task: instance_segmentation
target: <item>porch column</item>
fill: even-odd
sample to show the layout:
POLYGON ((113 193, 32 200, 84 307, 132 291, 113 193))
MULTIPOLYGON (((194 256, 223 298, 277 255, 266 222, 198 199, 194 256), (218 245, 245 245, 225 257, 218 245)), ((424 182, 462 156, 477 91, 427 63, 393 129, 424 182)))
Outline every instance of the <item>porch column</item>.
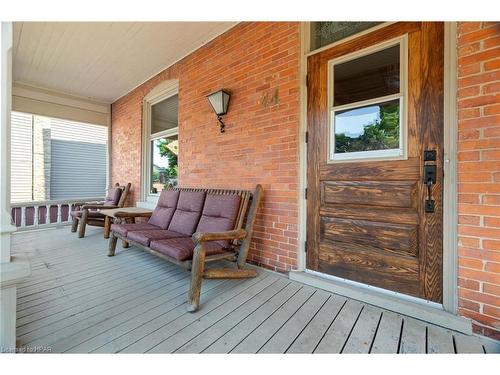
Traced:
POLYGON ((10 189, 10 124, 12 77, 12 64, 13 26, 11 22, 2 22, 0 30, 1 49, 0 68, 1 79, 0 84, 1 95, 0 118, 1 125, 0 130, 0 352, 9 352, 15 350, 16 344, 16 294, 17 284, 30 275, 30 269, 29 262, 23 257, 11 256, 10 240, 11 234, 17 229, 11 224, 10 189))
POLYGON ((51 167, 51 138, 50 119, 48 118, 38 116, 34 118, 33 131, 33 199, 36 201, 50 200, 50 189, 51 167))

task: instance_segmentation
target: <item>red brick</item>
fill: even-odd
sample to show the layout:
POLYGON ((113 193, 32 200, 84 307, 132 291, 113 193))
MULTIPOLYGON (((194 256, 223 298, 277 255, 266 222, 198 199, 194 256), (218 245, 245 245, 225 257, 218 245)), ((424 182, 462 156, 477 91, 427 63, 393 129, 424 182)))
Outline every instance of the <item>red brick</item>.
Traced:
POLYGON ((484 249, 495 250, 500 250, 500 240, 492 240, 486 239, 482 241, 482 245, 484 249))
MULTIPOLYGON (((484 73, 470 76, 459 77, 458 83, 460 88, 464 88, 469 86, 491 82, 495 81, 500 79, 500 71, 489 71, 484 73)), ((459 102, 459 108, 464 108, 468 106, 473 108, 473 105, 465 105, 461 106, 459 102)), ((491 102, 486 104, 496 103, 494 97, 491 102)))
POLYGON ((490 38, 487 39, 483 41, 483 49, 487 49, 497 47, 500 45, 500 35, 499 37, 497 33, 497 36, 490 38))
POLYGON ((495 93, 500 92, 500 82, 494 82, 492 83, 483 85, 481 89, 481 92, 484 94, 491 94, 495 93))
POLYGON ((459 35, 463 35, 467 33, 481 29, 482 24, 480 23, 482 22, 460 22, 458 25, 458 33, 459 35))
POLYGON ((491 306, 486 304, 483 307, 483 313, 486 315, 491 316, 496 318, 500 318, 500 308, 495 306, 491 306))
POLYGON ((459 47, 468 43, 470 43, 484 40, 498 35, 498 28, 494 27, 490 27, 492 28, 488 28, 476 30, 466 34, 463 34, 458 37, 459 47))
POLYGON ((491 115, 500 114, 500 104, 495 104, 493 105, 484 107, 484 115, 488 116, 491 115))
POLYGON ((480 159, 480 155, 481 155, 479 151, 470 151, 466 152, 462 152, 458 153, 458 160, 461 161, 479 161, 480 159))
POLYGON ((483 286, 483 291, 486 293, 498 296, 500 296, 500 285, 491 284, 487 283, 484 283, 483 286))
POLYGON ((475 259, 463 258, 459 258, 459 267, 471 268, 472 269, 482 270, 483 268, 483 262, 479 260, 475 259))
POLYGON ((500 127, 497 127, 493 128, 483 129, 483 137, 486 138, 493 138, 500 137, 500 127))
POLYGON ((459 224, 475 225, 479 225, 480 223, 480 216, 464 215, 460 215, 458 219, 459 224))
MULTIPOLYGON (((491 104, 498 104, 500 101, 500 95, 483 95, 475 97, 459 100, 459 108, 468 108, 488 105, 491 104)), ((480 82, 484 82, 490 80, 485 78, 484 79, 484 75, 477 76, 471 77, 471 79, 477 77, 483 77, 480 82)), ((495 71, 496 79, 500 79, 500 72, 496 73, 495 71)))
POLYGON ((482 199, 482 203, 488 205, 500 205, 500 195, 483 195, 482 199))
POLYGON ((481 152, 481 159, 484 160, 500 160, 500 150, 486 150, 481 152))
MULTIPOLYGON (((500 69, 500 59, 497 59, 493 60, 487 61, 483 63, 484 71, 486 72, 494 70, 500 69)), ((479 73, 480 70, 477 70, 477 67, 474 65, 468 65, 467 67, 472 67, 468 69, 466 69, 466 67, 463 67, 464 71, 469 71, 472 72, 468 74, 479 73)))
POLYGON ((476 291, 479 291, 480 289, 480 283, 474 280, 471 280, 460 278, 459 277, 458 282, 459 287, 468 289, 476 291))
MULTIPOLYGON (((487 262, 485 266, 485 269, 486 271, 495 273, 500 274, 500 263, 487 262)), ((496 280, 500 282, 500 276, 499 274, 498 280, 496 280)), ((500 304, 499 305, 500 307, 500 304)))
POLYGON ((459 302, 459 307, 465 309, 476 312, 479 312, 480 310, 480 304, 476 302, 469 301, 465 299, 460 299, 459 302))
POLYGON ((461 77, 463 77, 479 73, 481 72, 481 64, 479 63, 474 63, 476 64, 471 64, 463 66, 459 66, 458 68, 458 72, 461 77))
POLYGON ((479 194, 459 194, 458 197, 458 202, 461 203, 468 203, 475 204, 480 203, 480 198, 479 194))

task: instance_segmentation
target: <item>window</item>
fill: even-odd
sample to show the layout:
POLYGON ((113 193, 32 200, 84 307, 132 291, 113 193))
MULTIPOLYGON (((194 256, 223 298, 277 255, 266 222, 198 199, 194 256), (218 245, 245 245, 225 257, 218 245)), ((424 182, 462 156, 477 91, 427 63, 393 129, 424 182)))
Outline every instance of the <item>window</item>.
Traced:
POLYGON ((311 51, 325 46, 366 30, 381 24, 382 22, 345 22, 311 22, 310 35, 311 35, 310 42, 311 51))
POLYGON ((162 100, 150 105, 150 127, 149 142, 148 146, 149 150, 149 173, 148 190, 150 194, 158 194, 166 187, 176 186, 178 173, 178 153, 179 149, 178 138, 178 95, 174 94, 162 100))
POLYGON ((106 192, 107 168, 107 152, 108 130, 105 126, 83 123, 16 112, 11 112, 11 203, 22 202, 104 197, 106 192))
POLYGON ((399 159, 405 157, 406 129, 405 103, 406 77, 406 39, 402 37, 396 41, 330 61, 329 67, 330 83, 329 87, 330 125, 330 145, 329 157, 330 161, 338 161, 379 158, 399 159))

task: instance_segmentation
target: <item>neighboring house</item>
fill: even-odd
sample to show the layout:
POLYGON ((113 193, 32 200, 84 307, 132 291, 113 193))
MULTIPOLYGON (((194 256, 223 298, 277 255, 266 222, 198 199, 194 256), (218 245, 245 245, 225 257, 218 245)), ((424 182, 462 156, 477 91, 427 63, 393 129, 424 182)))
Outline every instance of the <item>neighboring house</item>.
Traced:
POLYGON ((69 199, 104 196, 106 185, 107 157, 107 128, 103 126, 45 117, 12 111, 11 150, 11 202, 15 203, 20 202, 69 199))

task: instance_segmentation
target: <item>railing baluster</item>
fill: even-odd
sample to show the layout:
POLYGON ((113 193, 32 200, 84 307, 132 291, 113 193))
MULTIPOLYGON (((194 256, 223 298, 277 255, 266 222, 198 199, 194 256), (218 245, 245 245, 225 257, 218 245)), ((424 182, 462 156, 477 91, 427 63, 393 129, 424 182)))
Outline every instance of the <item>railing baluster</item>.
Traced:
POLYGON ((33 224, 34 226, 38 226, 39 224, 39 207, 40 206, 36 205, 34 207, 34 213, 33 224))
POLYGON ((46 211, 45 224, 50 224, 50 212, 51 206, 50 204, 45 206, 46 207, 46 211))
POLYGON ((73 204, 72 203, 68 203, 68 211, 67 220, 65 221, 69 222, 71 219, 71 212, 73 204))
POLYGON ((57 204, 57 224, 60 224, 62 220, 62 204, 58 203, 60 204, 57 204))
POLYGON ((27 207, 23 206, 21 208, 21 222, 20 227, 22 228, 26 226, 26 208, 27 207))

